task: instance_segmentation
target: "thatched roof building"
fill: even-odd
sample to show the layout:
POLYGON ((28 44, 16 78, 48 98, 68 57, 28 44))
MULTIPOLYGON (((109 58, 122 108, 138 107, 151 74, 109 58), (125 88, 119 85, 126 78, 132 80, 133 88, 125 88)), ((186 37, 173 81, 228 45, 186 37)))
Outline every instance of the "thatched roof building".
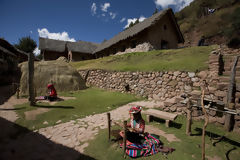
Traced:
POLYGON ((40 37, 39 40, 39 48, 41 51, 42 56, 43 54, 44 60, 54 60, 60 57, 61 56, 63 56, 67 58, 71 61, 75 61, 94 58, 93 54, 94 50, 98 47, 98 44, 90 42, 80 41, 76 42, 72 42, 57 40, 49 39, 40 37))
POLYGON ((28 55, 27 53, 16 48, 7 41, 1 38, 0 39, 0 59, 3 59, 4 55, 7 56, 7 55, 11 57, 15 57, 17 62, 20 63, 24 61, 27 61, 28 59, 28 55))
MULTIPOLYGON (((148 51, 154 49, 160 49, 177 48, 179 43, 184 43, 184 39, 176 20, 172 9, 167 9, 155 14, 141 22, 121 32, 112 38, 100 44, 96 44, 94 43, 81 41, 79 42, 66 42, 57 40, 53 40, 40 38, 39 43, 39 47, 46 60, 56 59, 61 56, 64 56, 71 60, 69 56, 74 52, 79 54, 77 55, 82 55, 86 54, 90 56, 87 58, 96 58, 113 54, 116 54, 120 52, 135 52, 148 51)), ((73 53, 72 57, 73 61, 74 59, 73 53)), ((75 60, 83 60, 79 58, 75 60)))
POLYGON ((18 66, 17 68, 18 63, 25 61, 29 58, 28 57, 27 53, 23 52, 24 51, 19 50, 13 46, 7 41, 1 38, 0 39, 0 86, 3 85, 10 84, 17 81, 18 79, 18 66))

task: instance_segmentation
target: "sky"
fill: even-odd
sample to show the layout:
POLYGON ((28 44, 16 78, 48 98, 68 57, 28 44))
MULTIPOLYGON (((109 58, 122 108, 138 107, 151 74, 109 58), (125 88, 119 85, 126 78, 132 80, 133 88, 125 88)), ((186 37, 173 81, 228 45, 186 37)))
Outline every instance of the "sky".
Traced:
MULTIPOLYGON (((100 43, 105 40, 111 39, 115 35, 122 31, 132 22, 135 22, 138 18, 140 22, 152 15, 157 7, 159 11, 171 7, 175 13, 191 3, 194 0, 0 0, 0 17, 1 21, 0 28, 0 36, 12 44, 18 43, 19 39, 23 37, 29 36, 36 41, 38 46, 39 37, 69 41, 80 41, 78 40, 100 43)), ((35 54, 39 53, 39 49, 35 49, 35 54)))

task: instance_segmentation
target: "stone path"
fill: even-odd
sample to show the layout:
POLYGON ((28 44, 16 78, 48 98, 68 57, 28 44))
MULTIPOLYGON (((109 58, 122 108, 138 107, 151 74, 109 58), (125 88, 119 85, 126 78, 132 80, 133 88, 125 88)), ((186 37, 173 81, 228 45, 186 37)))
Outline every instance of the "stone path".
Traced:
MULTIPOLYGON (((99 129, 103 129, 107 128, 107 117, 106 113, 101 113, 103 114, 99 114, 91 115, 81 119, 77 119, 76 121, 72 120, 72 121, 45 128, 40 129, 38 132, 54 142, 73 148, 81 153, 83 153, 85 148, 88 146, 88 141, 94 139, 94 137, 98 134, 99 130, 99 129)), ((135 103, 130 103, 121 107, 118 108, 112 111, 110 111, 112 120, 117 121, 121 120, 122 121, 127 120, 129 117, 128 110, 135 104, 136 104, 144 106, 148 108, 154 107, 150 104, 156 103, 152 102, 133 102, 135 103)), ((169 142, 176 141, 181 141, 172 134, 166 134, 165 132, 155 128, 152 126, 146 126, 146 131, 150 133, 154 133, 158 135, 166 137, 169 142)))
POLYGON ((8 101, 1 105, 0 106, 0 117, 1 117, 9 121, 13 122, 17 120, 18 118, 18 117, 15 111, 14 112, 14 107, 12 106, 25 103, 28 101, 26 98, 22 99, 18 99, 14 96, 12 96, 12 97, 8 99, 8 101))
MULTIPOLYGON (((97 114, 88 116, 84 118, 70 121, 65 123, 59 124, 45 128, 40 129, 36 132, 50 140, 56 143, 72 148, 81 153, 83 153, 85 148, 88 146, 88 141, 94 139, 98 133, 100 129, 104 129, 107 128, 107 117, 106 113, 97 114)), ((147 108, 153 108, 157 106, 162 105, 162 103, 153 101, 141 101, 137 102, 133 102, 126 105, 120 107, 112 111, 110 111, 111 115, 111 119, 115 121, 123 121, 129 118, 128 110, 134 105, 138 105, 143 106, 147 108)), ((1 110, 0 117, 7 119, 9 121, 14 122, 18 117, 14 110, 13 106, 17 104, 22 104, 27 102, 27 99, 16 99, 15 97, 11 97, 8 102, 0 106, 1 110)), ((146 126, 146 132, 153 133, 162 136, 166 137, 169 142, 176 141, 181 141, 171 134, 166 134, 165 132, 155 128, 152 126, 146 126)), ((32 120, 39 114, 49 111, 49 109, 43 108, 39 108, 33 111, 29 111, 25 112, 27 119, 32 120)), ((65 100, 68 98, 64 98, 65 100)), ((58 121, 61 122, 61 120, 58 121)), ((72 99, 74 98, 69 98, 72 99)))

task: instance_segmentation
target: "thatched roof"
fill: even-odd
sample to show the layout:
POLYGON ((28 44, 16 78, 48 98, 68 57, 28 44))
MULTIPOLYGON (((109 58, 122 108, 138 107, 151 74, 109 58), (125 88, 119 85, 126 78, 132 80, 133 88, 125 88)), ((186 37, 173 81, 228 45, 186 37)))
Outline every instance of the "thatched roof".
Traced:
POLYGON ((95 51, 99 44, 93 43, 91 42, 80 41, 76 42, 67 42, 67 46, 68 50, 72 50, 70 51, 74 52, 89 53, 93 53, 95 51))
POLYGON ((54 51, 59 52, 64 52, 66 49, 66 41, 55 40, 51 39, 43 38, 40 37, 39 40, 39 49, 42 50, 54 51))
POLYGON ((72 51, 72 52, 89 53, 93 53, 96 48, 97 48, 98 44, 89 42, 81 41, 75 42, 71 42, 59 40, 55 40, 46 38, 41 38, 40 36, 39 41, 39 48, 40 50, 44 50, 60 52, 64 52, 66 50, 72 51))
POLYGON ((2 51, 9 54, 13 54, 17 56, 18 55, 22 55, 24 57, 28 57, 28 54, 25 52, 18 49, 12 45, 7 41, 1 38, 0 39, 0 46, 2 51))
POLYGON ((111 39, 105 42, 100 45, 99 46, 94 52, 95 53, 96 53, 105 49, 121 41, 134 36, 155 24, 157 22, 166 14, 170 14, 170 16, 174 22, 175 24, 175 28, 176 28, 179 39, 179 42, 184 42, 184 39, 180 31, 179 27, 177 23, 173 12, 172 9, 167 9, 155 14, 141 22, 128 29, 127 29, 124 31, 115 36, 111 39))

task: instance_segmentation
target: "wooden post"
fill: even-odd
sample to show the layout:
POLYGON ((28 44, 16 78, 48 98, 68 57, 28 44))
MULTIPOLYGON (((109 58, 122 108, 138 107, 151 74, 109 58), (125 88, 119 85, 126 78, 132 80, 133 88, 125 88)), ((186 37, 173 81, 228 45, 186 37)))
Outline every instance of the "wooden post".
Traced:
POLYGON ((107 113, 108 127, 108 140, 110 143, 111 133, 111 122, 110 113, 107 113))
POLYGON ((192 112, 190 98, 189 101, 187 103, 187 120, 186 131, 186 135, 191 136, 191 132, 192 118, 192 112))
POLYGON ((19 84, 17 84, 17 99, 19 99, 19 93, 20 89, 19 88, 19 84))
POLYGON ((202 86, 202 90, 201 103, 202 109, 204 113, 205 121, 205 122, 203 126, 202 133, 202 160, 205 160, 205 132, 208 122, 209 118, 208 120, 208 116, 206 110, 204 106, 204 97, 205 91, 204 93, 204 89, 202 86))
POLYGON ((28 58, 28 82, 29 92, 29 96, 30 106, 34 106, 35 104, 34 89, 34 80, 33 82, 34 76, 34 57, 33 53, 29 53, 28 58))
MULTIPOLYGON (((236 66, 238 62, 239 56, 235 57, 234 63, 232 68, 231 71, 231 75, 228 89, 227 102, 227 106, 225 107, 229 108, 230 104, 234 102, 233 97, 234 97, 233 94, 235 94, 234 87, 236 83, 235 80, 236 70, 236 66)), ((225 120, 224 127, 227 131, 231 131, 233 127, 234 122, 234 118, 232 114, 226 114, 225 116, 225 120)))
POLYGON ((125 159, 126 156, 126 146, 127 134, 126 136, 127 132, 127 121, 124 121, 123 125, 124 127, 124 131, 123 144, 123 153, 125 159))

